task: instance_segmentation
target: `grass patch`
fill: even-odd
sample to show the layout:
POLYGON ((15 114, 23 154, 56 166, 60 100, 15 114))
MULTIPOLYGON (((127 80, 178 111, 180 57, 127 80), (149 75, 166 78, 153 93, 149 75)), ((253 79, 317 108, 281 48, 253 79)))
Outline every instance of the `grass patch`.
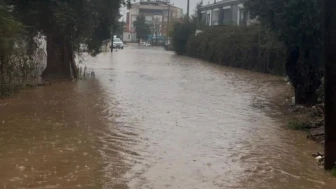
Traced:
POLYGON ((293 121, 289 121, 288 124, 288 128, 294 130, 306 130, 306 126, 305 125, 302 121, 296 120, 291 120, 293 121))
POLYGON ((336 176, 336 165, 331 171, 332 174, 335 178, 336 176))

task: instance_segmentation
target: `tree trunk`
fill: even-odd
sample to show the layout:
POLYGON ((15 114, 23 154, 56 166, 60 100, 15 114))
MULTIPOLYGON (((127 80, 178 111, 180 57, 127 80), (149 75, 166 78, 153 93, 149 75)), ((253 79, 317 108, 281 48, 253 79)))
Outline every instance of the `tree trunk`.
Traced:
POLYGON ((73 52, 74 52, 70 45, 66 46, 68 47, 68 51, 71 53, 69 53, 70 59, 70 64, 72 76, 73 78, 78 79, 78 72, 77 67, 75 63, 75 56, 73 52))
POLYGON ((76 67, 74 62, 74 58, 73 49, 72 49, 70 44, 62 37, 54 37, 48 36, 47 39, 47 66, 41 75, 44 80, 70 80, 77 77, 76 71, 76 67))
POLYGON ((295 98, 296 104, 303 105, 313 105, 317 103, 317 96, 316 92, 318 88, 319 88, 321 84, 321 80, 323 76, 321 71, 318 66, 313 65, 319 65, 315 62, 318 61, 315 57, 316 52, 309 50, 304 51, 299 48, 292 48, 288 50, 288 55, 285 68, 286 69, 286 73, 290 80, 295 90, 295 98))
POLYGON ((325 79, 324 77, 325 85, 325 165, 324 163, 325 169, 329 170, 335 167, 336 157, 336 95, 336 56, 334 48, 336 47, 336 14, 335 10, 336 6, 336 1, 332 0, 325 0, 324 17, 324 50, 325 72, 325 79))
POLYGON ((312 90, 308 87, 304 85, 298 84, 295 89, 295 100, 296 104, 301 105, 309 105, 307 106, 315 105, 317 102, 317 97, 316 90, 312 90))
POLYGON ((0 49, 0 90, 3 92, 0 92, 0 96, 3 95, 5 91, 2 90, 5 90, 5 80, 4 71, 5 61, 5 57, 2 49, 0 49))
POLYGON ((114 37, 112 33, 111 45, 110 48, 111 52, 113 52, 113 47, 114 37))

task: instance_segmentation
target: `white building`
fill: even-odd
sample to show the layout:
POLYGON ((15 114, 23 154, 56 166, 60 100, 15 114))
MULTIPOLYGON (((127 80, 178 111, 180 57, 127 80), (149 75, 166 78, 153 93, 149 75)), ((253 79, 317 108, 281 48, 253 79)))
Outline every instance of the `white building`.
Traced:
POLYGON ((248 25, 249 23, 248 12, 247 12, 244 7, 244 3, 248 0, 203 0, 203 6, 201 7, 202 13, 202 19, 206 26, 225 25, 248 25))
POLYGON ((133 24, 136 19, 139 15, 144 15, 147 23, 152 26, 153 30, 153 35, 157 34, 157 37, 167 36, 167 26, 172 22, 182 18, 183 16, 183 9, 174 6, 169 4, 169 0, 140 0, 140 2, 133 3, 131 7, 128 11, 126 17, 126 26, 125 31, 123 35, 123 40, 127 42, 136 42, 137 40, 135 30, 135 28, 133 24), (169 24, 168 21, 168 11, 169 13, 169 24))

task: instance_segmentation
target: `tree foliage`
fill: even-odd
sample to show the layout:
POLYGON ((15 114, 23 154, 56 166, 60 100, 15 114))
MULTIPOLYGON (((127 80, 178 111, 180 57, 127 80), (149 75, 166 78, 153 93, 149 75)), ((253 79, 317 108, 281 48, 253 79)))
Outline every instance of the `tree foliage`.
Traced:
POLYGON ((23 31, 23 27, 21 23, 14 19, 10 12, 10 7, 7 6, 3 0, 0 0, 0 97, 5 96, 9 92, 9 88, 7 82, 7 75, 9 75, 7 71, 7 69, 9 66, 10 58, 11 60, 13 53, 14 55, 15 44, 18 40, 23 31))
POLYGON ((196 8, 193 15, 191 17, 192 22, 193 22, 197 29, 201 29, 205 28, 205 24, 202 21, 203 17, 202 19, 202 13, 201 8, 203 5, 203 1, 199 1, 201 2, 197 3, 196 8))
POLYGON ((187 49, 187 45, 189 38, 195 34, 195 31, 196 27, 190 20, 186 18, 183 22, 176 22, 174 26, 174 28, 172 32, 172 39, 173 47, 176 53, 179 54, 185 54, 187 49))
POLYGON ((151 32, 150 25, 147 24, 145 20, 145 17, 143 15, 139 15, 136 20, 135 20, 133 24, 134 24, 136 33, 138 40, 143 39, 143 40, 147 40, 149 34, 150 36, 151 32))
POLYGON ((75 68, 73 62, 74 50, 79 48, 81 44, 87 44, 88 50, 92 55, 98 54, 104 41, 111 38, 111 33, 112 26, 119 17, 119 9, 122 4, 130 3, 129 1, 119 0, 97 0, 93 1, 73 0, 27 0, 21 1, 7 0, 8 5, 13 6, 13 13, 17 19, 25 25, 30 36, 32 37, 41 34, 47 37, 47 41, 48 61, 46 70, 44 75, 57 75, 63 78, 68 78, 73 76, 75 68))
POLYGON ((279 38, 282 41, 289 47, 297 47, 297 46, 309 48, 321 48, 322 44, 322 39, 323 17, 322 13, 323 1, 319 0, 251 0, 246 2, 246 7, 250 10, 251 18, 258 18, 262 25, 266 27, 271 29, 279 38))
POLYGON ((276 39, 273 33, 260 27, 259 25, 252 25, 247 27, 233 26, 220 26, 207 28, 201 33, 196 36, 190 38, 187 45, 187 55, 227 66, 235 67, 267 73, 282 75, 284 74, 283 61, 284 63, 286 53, 284 45, 276 39))
POLYGON ((252 18, 255 18, 259 20, 263 27, 268 28, 286 45, 287 51, 286 72, 290 79, 295 89, 297 103, 302 104, 313 104, 317 101, 316 91, 319 87, 321 83, 322 73, 321 67, 322 53, 322 17, 322 12, 323 0, 248 0, 245 5, 250 12, 252 18))
POLYGON ((126 24, 124 21, 117 21, 113 29, 114 29, 114 35, 116 35, 121 38, 122 38, 124 30, 124 28, 126 24))
POLYGON ((22 24, 13 18, 9 11, 9 7, 7 7, 5 3, 1 0, 0 1, 0 50, 1 56, 4 56, 8 54, 13 49, 15 41, 16 41, 23 29, 23 28, 22 24))
POLYGON ((125 2, 121 0, 97 0, 93 1, 73 0, 40 0, 36 1, 30 0, 24 1, 10 1, 14 6, 16 15, 24 24, 28 26, 32 32, 40 32, 47 36, 61 36, 70 41, 74 48, 78 46, 81 43, 88 44, 89 50, 93 55, 99 53, 102 42, 107 39, 111 38, 111 27, 115 20, 119 18, 119 12, 120 4, 125 2))

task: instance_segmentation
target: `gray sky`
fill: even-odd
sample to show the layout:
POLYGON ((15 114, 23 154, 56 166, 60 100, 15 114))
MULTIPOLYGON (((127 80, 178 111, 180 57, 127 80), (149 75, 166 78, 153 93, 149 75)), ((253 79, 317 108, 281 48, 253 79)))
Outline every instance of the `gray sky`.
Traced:
MULTIPOLYGON (((183 8, 183 13, 186 14, 187 10, 187 0, 171 0, 171 3, 174 3, 174 7, 175 6, 182 8, 183 8)), ((198 2, 202 1, 200 0, 190 0, 190 13, 191 15, 194 11, 198 2)))

